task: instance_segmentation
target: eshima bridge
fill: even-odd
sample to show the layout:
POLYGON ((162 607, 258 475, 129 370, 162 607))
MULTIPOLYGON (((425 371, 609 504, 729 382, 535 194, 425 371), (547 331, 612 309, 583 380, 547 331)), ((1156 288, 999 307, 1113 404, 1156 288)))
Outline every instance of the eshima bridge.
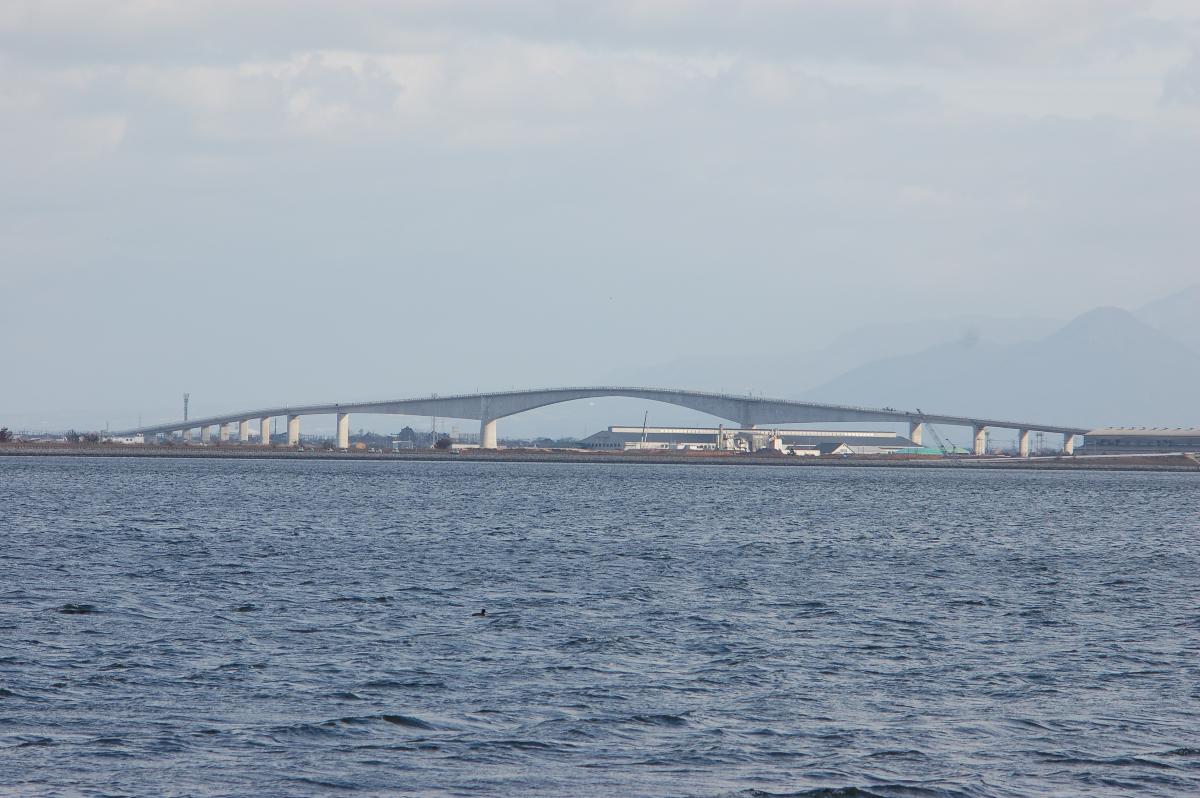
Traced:
POLYGON ((797 401, 684 390, 608 386, 545 389, 439 396, 343 404, 327 404, 266 408, 140 427, 114 434, 119 435, 179 433, 187 441, 198 428, 201 441, 229 442, 232 424, 238 424, 238 441, 248 442, 251 423, 259 423, 260 445, 270 445, 270 421, 277 417, 287 417, 287 443, 293 447, 300 443, 300 420, 303 416, 336 414, 338 449, 349 449, 349 418, 351 413, 408 415, 480 420, 480 447, 487 449, 497 448, 497 420, 553 404, 598 397, 625 397, 649 400, 683 407, 729 421, 743 428, 794 423, 831 422, 908 422, 910 439, 921 446, 926 423, 969 427, 973 430, 974 454, 985 454, 988 428, 1016 429, 1021 456, 1029 456, 1030 432, 1045 432, 1063 435, 1063 452, 1073 454, 1076 437, 1085 433, 1086 429, 1019 421, 980 418, 797 401))

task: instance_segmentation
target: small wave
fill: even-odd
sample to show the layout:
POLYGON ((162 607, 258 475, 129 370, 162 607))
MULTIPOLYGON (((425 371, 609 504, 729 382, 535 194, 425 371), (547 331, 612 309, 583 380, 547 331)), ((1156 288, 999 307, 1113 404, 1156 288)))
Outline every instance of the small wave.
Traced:
POLYGON ((377 717, 386 722, 395 725, 426 730, 433 730, 438 727, 428 722, 418 718, 410 716, 400 715, 385 714, 377 717))
POLYGON ((677 727, 686 725, 688 722, 686 718, 680 715, 668 714, 641 714, 632 716, 629 720, 634 722, 648 725, 677 727))
POLYGON ((435 679, 426 680, 418 679, 407 680, 387 679, 375 679, 363 683, 359 686, 364 689, 403 689, 420 688, 443 689, 447 686, 444 681, 435 679))
POLYGON ((1176 769, 1176 765, 1136 756, 1092 757, 1052 754, 1042 754, 1043 761, 1059 764, 1092 766, 1141 767, 1160 769, 1176 769))
POLYGON ((888 623, 911 627, 921 627, 930 625, 928 621, 918 619, 902 618, 886 616, 879 616, 878 622, 888 623))
POLYGON ((292 738, 318 738, 334 736, 340 734, 339 730, 340 722, 335 720, 318 723, 299 723, 271 728, 266 732, 273 738, 279 737, 292 738))
POLYGON ((558 644, 555 648, 568 651, 633 653, 639 650, 639 643, 636 639, 624 636, 606 637, 576 636, 558 644))
POLYGON ((602 673, 609 672, 602 669, 584 665, 576 665, 562 664, 560 665, 548 665, 542 669, 546 671, 557 672, 579 672, 602 673))
POLYGON ((868 789, 852 786, 815 788, 785 793, 772 792, 754 789, 737 793, 742 798, 926 798, 969 798, 973 793, 955 789, 905 784, 878 784, 868 789))
POLYGON ((469 747, 473 749, 504 749, 527 750, 560 750, 571 745, 560 741, 554 744, 533 740, 507 739, 505 740, 494 740, 475 743, 469 747))
POLYGON ((78 615, 99 613, 100 611, 96 605, 83 603, 66 603, 56 608, 55 611, 61 614, 78 615))
POLYGON ((886 750, 873 752, 866 755, 871 758, 892 759, 902 759, 911 760, 918 759, 923 760, 929 758, 928 755, 921 751, 913 749, 903 749, 899 750, 886 750))
POLYGON ((748 790, 737 793, 740 798, 886 798, 886 796, 854 787, 839 787, 837 788, 820 788, 791 792, 774 792, 755 789, 748 790))
POLYGON ((378 715, 356 716, 349 716, 323 722, 320 726, 327 729, 334 728, 340 725, 353 726, 368 725, 377 722, 382 722, 401 727, 425 730, 433 730, 438 729, 435 725, 417 717, 398 714, 380 714, 378 715))
POLYGON ((1181 747, 1179 748, 1168 750, 1157 755, 1164 756, 1176 756, 1185 757, 1200 756, 1200 748, 1186 747, 1181 747))
POLYGON ((18 738, 21 741, 9 747, 16 748, 39 747, 51 746, 55 744, 52 738, 41 736, 36 736, 32 737, 18 738))
POLYGON ((252 670, 265 670, 268 664, 264 662, 251 663, 243 662, 228 662, 220 665, 212 670, 216 672, 237 671, 249 669, 252 670))
POLYGON ((359 785, 352 782, 308 777, 294 777, 289 780, 296 784, 304 785, 326 789, 330 789, 350 791, 356 791, 360 788, 359 785))

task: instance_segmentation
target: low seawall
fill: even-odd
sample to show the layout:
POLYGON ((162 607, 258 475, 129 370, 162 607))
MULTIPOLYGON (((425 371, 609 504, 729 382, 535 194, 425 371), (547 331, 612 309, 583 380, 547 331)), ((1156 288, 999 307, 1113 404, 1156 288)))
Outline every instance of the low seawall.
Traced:
POLYGON ((1109 457, 1044 457, 1025 459, 997 457, 914 457, 886 456, 811 457, 703 452, 590 452, 575 450, 529 449, 463 450, 452 452, 433 450, 408 450, 397 452, 379 452, 310 450, 302 451, 281 447, 231 446, 172 446, 81 444, 77 445, 12 443, 0 445, 0 457, 156 457, 161 458, 395 461, 535 462, 777 466, 782 467, 870 467, 998 469, 1200 472, 1200 462, 1188 455, 1109 457))

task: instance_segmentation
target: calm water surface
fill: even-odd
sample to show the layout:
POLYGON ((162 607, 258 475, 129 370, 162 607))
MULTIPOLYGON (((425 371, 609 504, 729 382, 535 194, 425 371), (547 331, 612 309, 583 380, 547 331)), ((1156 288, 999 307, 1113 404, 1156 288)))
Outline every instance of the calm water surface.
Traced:
POLYGON ((860 469, 534 464, 291 462, 0 458, 0 793, 26 795, 1006 796, 1010 795, 1200 795, 1200 479, 1188 474, 974 473, 860 469))

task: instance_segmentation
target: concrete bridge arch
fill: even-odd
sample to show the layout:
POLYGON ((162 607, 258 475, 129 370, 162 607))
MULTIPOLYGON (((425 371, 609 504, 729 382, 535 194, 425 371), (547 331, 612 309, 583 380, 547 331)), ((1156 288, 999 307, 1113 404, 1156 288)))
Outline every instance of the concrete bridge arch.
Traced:
POLYGON ((114 435, 153 434, 182 431, 187 439, 192 429, 200 428, 202 437, 216 426, 221 440, 228 440, 229 425, 238 423, 240 440, 247 440, 249 425, 256 420, 260 425, 262 442, 269 443, 269 420, 279 416, 287 417, 289 444, 299 442, 299 418, 305 415, 336 414, 339 448, 348 448, 349 414, 358 413, 432 416, 478 420, 480 424, 480 444, 484 449, 497 447, 497 420, 555 404, 591 398, 619 397, 643 399, 679 406, 720 418, 744 428, 772 424, 827 422, 908 422, 912 438, 919 443, 924 423, 970 426, 974 429, 977 451, 988 427, 1019 429, 1023 443, 1031 429, 1063 434, 1066 449, 1072 449, 1074 437, 1086 431, 1081 428, 923 413, 919 411, 807 402, 689 390, 620 386, 587 386, 423 397, 371 402, 274 407, 136 428, 114 435))

